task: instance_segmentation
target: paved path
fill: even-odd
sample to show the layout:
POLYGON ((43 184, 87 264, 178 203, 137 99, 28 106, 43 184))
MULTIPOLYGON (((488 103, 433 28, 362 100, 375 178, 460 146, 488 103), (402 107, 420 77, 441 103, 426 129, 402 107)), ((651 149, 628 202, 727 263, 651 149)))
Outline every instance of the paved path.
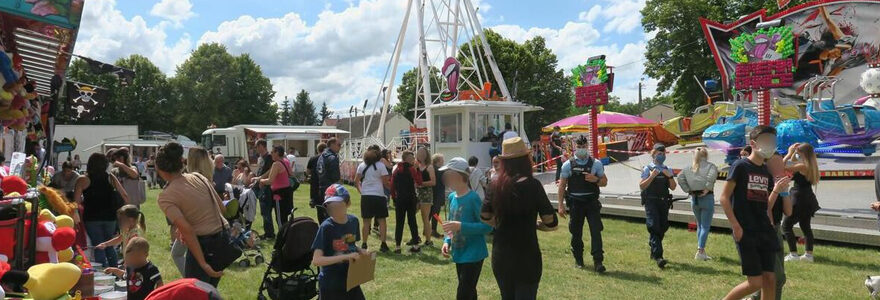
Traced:
MULTIPOLYGON (((872 179, 828 179, 820 182, 816 189, 817 196, 822 209, 819 213, 870 218, 876 217, 877 213, 872 211, 869 206, 875 199, 874 184, 872 179)), ((609 180, 608 186, 601 189, 604 194, 639 196, 640 168, 650 162, 649 155, 639 155, 621 163, 614 163, 604 167, 609 180)), ((844 156, 836 158, 820 158, 820 165, 827 167, 838 167, 873 168, 873 164, 880 160, 880 156, 866 158, 850 157, 844 156)), ((692 164, 692 153, 667 154, 667 165, 677 169, 686 168, 692 164)), ((724 156, 716 151, 711 151, 709 160, 720 166, 723 165, 724 156)), ((556 194, 556 186, 553 182, 544 186, 548 193, 556 194)), ((714 191, 719 192, 723 189, 724 180, 717 180, 714 191)), ((677 196, 685 196, 685 193, 678 189, 673 193, 677 196)), ((680 148, 676 146, 669 149, 674 150, 680 148)))

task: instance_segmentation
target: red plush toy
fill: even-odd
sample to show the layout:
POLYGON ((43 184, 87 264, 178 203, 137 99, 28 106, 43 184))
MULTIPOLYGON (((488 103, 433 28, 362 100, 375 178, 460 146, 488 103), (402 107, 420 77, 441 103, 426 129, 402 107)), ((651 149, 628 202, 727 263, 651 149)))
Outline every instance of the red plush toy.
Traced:
POLYGON ((2 178, 2 181, 0 181, 0 189, 2 189, 3 193, 7 195, 14 192, 18 193, 20 195, 25 195, 27 192, 28 186, 26 182, 22 178, 18 176, 7 176, 2 178))

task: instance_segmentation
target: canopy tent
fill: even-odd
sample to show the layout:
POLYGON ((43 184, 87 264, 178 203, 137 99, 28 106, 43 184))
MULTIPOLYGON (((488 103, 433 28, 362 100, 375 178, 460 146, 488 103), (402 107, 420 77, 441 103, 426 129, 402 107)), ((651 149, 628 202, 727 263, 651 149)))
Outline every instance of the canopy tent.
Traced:
MULTIPOLYGON (((597 118, 598 124, 598 128, 639 128, 652 127, 658 123, 654 121, 640 117, 616 112, 604 111, 599 113, 597 118)), ((589 119, 589 113, 573 116, 558 121, 543 128, 543 132, 551 132, 555 126, 559 126, 564 133, 573 132, 582 132, 589 131, 590 126, 589 119)))
MULTIPOLYGON (((655 121, 636 116, 616 112, 604 111, 597 115, 599 134, 607 137, 611 140, 630 140, 630 150, 637 151, 648 149, 656 142, 663 143, 667 145, 676 144, 678 141, 677 137, 665 129, 660 124, 655 121)), ((590 130, 589 117, 589 113, 564 118, 543 128, 543 132, 551 132, 555 126, 559 126, 562 133, 572 133, 587 132, 590 130)))

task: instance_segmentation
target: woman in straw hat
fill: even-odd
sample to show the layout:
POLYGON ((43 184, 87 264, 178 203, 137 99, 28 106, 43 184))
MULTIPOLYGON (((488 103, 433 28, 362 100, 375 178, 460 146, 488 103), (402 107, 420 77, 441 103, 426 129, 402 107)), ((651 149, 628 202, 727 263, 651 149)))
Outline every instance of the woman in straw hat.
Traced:
POLYGON ((535 230, 550 231, 557 227, 557 216, 540 182, 532 176, 532 165, 529 157, 530 151, 521 138, 515 137, 502 142, 501 170, 491 187, 492 195, 482 207, 481 219, 496 228, 493 242, 492 267, 503 299, 535 299, 542 272, 542 258, 535 230), (539 221, 535 221, 536 216, 540 216, 539 221))

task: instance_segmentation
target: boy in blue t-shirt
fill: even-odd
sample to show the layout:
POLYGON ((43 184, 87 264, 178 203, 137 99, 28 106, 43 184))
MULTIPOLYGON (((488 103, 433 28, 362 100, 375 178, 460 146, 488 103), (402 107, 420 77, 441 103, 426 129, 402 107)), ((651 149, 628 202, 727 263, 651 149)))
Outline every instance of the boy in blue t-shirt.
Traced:
POLYGON ((327 188, 323 205, 330 217, 321 224, 311 247, 314 251, 312 263, 320 268, 319 279, 319 285, 320 299, 365 299, 363 292, 359 286, 347 291, 346 286, 348 267, 348 263, 357 259, 367 251, 357 247, 355 243, 361 239, 359 221, 355 216, 347 213, 347 209, 350 204, 350 196, 347 190, 340 184, 334 184, 327 188))

